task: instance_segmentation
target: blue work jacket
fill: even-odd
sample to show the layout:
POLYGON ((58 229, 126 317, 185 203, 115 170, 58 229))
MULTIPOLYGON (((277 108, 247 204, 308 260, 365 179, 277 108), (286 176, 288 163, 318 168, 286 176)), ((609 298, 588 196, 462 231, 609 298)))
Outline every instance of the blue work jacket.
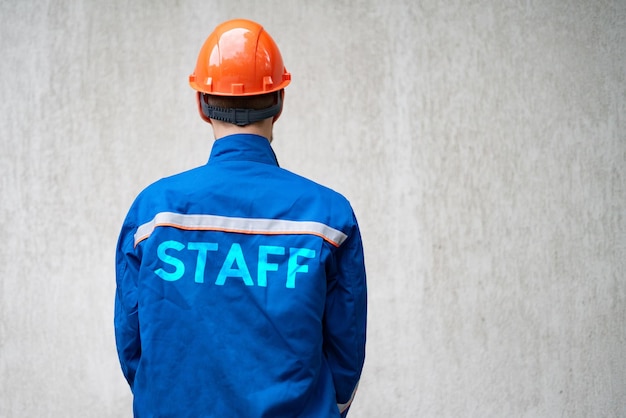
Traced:
POLYGON ((121 367, 133 393, 135 417, 221 417, 345 417, 358 385, 365 357, 366 317, 366 280, 361 237, 354 213, 348 201, 340 194, 279 167, 269 141, 258 135, 236 134, 215 141, 207 165, 155 182, 138 195, 125 219, 118 242, 116 261, 115 336, 121 367))

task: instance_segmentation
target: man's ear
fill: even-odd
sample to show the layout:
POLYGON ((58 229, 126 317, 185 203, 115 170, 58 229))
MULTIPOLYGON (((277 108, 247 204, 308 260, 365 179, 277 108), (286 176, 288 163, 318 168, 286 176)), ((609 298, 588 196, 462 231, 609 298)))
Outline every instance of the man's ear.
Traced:
POLYGON ((210 124, 212 124, 211 119, 206 116, 203 111, 201 101, 203 100, 202 93, 198 91, 196 97, 197 101, 197 105, 199 113, 202 119, 206 122, 210 124))
POLYGON ((275 123, 277 121, 281 114, 283 109, 284 101, 284 97, 285 93, 284 89, 282 89, 277 93, 280 95, 279 98, 281 104, 279 112, 275 115, 273 119, 273 123, 275 123))

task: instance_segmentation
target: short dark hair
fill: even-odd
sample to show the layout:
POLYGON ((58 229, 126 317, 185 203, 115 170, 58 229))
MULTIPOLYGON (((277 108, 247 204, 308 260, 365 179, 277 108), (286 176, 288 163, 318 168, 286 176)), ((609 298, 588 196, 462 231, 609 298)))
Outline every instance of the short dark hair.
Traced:
POLYGON ((272 92, 259 95, 247 96, 223 96, 207 94, 202 94, 202 100, 210 106, 225 109, 251 109, 258 110, 265 109, 272 106, 278 102, 278 96, 281 92, 272 92))

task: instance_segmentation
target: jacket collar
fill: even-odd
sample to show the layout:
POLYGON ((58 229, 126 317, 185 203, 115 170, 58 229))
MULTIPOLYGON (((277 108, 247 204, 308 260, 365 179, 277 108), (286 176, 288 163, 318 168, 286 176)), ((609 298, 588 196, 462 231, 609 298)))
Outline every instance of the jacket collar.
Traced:
POLYGON ((209 160, 209 164, 228 161, 250 161, 274 165, 278 165, 277 159, 271 146, 268 140, 261 136, 253 134, 234 134, 216 140, 213 144, 209 160))

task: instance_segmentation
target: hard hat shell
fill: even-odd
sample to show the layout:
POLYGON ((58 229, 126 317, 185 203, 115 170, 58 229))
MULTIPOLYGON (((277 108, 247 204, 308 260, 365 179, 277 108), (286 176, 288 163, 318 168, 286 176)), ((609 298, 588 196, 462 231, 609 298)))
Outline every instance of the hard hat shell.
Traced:
POLYGON ((290 83, 291 75, 285 68, 281 54, 275 42, 260 24, 249 20, 241 19, 234 19, 223 23, 217 26, 204 43, 200 51, 194 72, 189 77, 189 82, 192 88, 200 92, 214 95, 227 96, 248 96, 274 92, 282 89, 290 83))

